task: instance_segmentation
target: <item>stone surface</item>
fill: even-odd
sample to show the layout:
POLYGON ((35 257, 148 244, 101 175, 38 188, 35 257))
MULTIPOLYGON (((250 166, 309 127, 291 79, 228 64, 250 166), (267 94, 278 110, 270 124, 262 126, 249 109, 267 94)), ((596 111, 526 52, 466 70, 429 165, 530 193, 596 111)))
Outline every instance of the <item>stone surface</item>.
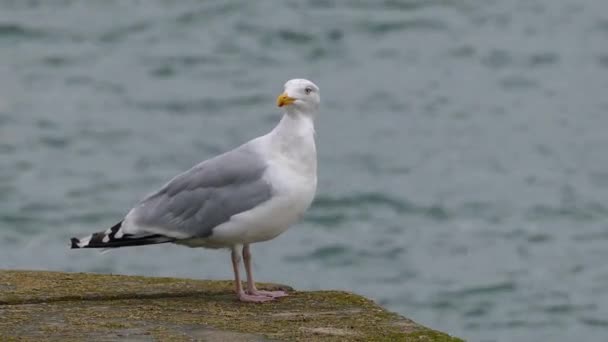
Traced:
POLYGON ((293 341, 357 341, 462 341, 442 333, 421 326, 410 320, 385 310, 366 298, 350 293, 335 291, 300 292, 283 285, 260 284, 260 288, 288 290, 290 296, 271 302, 256 304, 237 302, 233 294, 231 281, 213 281, 167 278, 152 278, 133 276, 33 271, 0 271, 0 340, 62 341, 66 340, 107 341, 293 341))

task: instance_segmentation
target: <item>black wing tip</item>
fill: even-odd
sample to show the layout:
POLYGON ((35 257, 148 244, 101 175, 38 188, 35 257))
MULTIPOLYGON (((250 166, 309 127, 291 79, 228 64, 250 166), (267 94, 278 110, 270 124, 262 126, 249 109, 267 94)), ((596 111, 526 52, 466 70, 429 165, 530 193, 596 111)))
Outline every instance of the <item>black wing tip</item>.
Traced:
POLYGON ((95 233, 84 239, 84 242, 79 239, 74 237, 70 239, 71 243, 71 249, 90 248, 113 248, 156 244, 172 242, 176 239, 158 234, 146 235, 148 236, 135 237, 130 234, 124 234, 119 238, 115 238, 116 233, 118 232, 122 225, 122 220, 109 229, 111 233, 107 234, 107 231, 95 233))
POLYGON ((71 238, 71 249, 75 249, 82 248, 79 246, 80 240, 78 238, 71 238))

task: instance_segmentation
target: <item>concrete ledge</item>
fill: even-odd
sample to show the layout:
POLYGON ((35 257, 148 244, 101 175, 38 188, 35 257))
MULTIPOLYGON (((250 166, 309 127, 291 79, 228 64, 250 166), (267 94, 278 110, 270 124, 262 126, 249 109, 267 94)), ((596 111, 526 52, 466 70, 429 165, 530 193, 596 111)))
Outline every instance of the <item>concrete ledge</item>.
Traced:
POLYGON ((410 320, 385 310, 366 298, 350 293, 335 291, 299 292, 286 286, 267 284, 258 286, 265 289, 287 289, 291 296, 272 302, 257 304, 243 304, 234 300, 232 281, 211 281, 169 278, 153 278, 133 276, 33 271, 0 271, 0 341, 96 340, 161 341, 290 341, 294 340, 309 341, 463 341, 419 325, 410 320))

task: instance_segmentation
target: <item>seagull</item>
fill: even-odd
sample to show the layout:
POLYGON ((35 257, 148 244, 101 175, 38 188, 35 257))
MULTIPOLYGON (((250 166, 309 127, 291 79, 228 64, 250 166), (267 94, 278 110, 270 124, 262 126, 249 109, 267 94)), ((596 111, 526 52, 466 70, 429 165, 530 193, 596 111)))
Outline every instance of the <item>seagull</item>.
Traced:
POLYGON ((289 295, 283 291, 264 291, 256 289, 251 264, 251 244, 273 239, 285 231, 302 217, 311 204, 316 193, 317 171, 314 120, 318 112, 320 101, 319 88, 311 81, 304 79, 291 79, 284 84, 284 92, 278 96, 276 103, 283 110, 283 116, 273 130, 232 150, 201 162, 187 171, 176 176, 157 191, 147 196, 131 209, 121 221, 104 231, 95 233, 83 238, 71 238, 71 248, 97 248, 110 249, 123 247, 170 243, 191 247, 218 248, 230 248, 237 300, 244 302, 265 302, 289 295), (243 288, 239 270, 243 259, 248 284, 243 288))

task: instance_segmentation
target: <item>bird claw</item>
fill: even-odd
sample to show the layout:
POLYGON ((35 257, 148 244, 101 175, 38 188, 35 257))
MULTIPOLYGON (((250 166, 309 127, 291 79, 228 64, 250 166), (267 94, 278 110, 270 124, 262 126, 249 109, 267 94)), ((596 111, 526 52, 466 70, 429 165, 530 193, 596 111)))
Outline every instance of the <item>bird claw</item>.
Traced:
POLYGON ((250 290, 247 292, 251 295, 258 296, 264 296, 268 298, 274 299, 284 297, 289 295, 284 291, 269 291, 259 290, 255 289, 257 290, 250 290))
POLYGON ((263 302, 272 301, 274 298, 262 295, 242 293, 238 295, 238 300, 242 302, 248 302, 259 303, 263 302))

